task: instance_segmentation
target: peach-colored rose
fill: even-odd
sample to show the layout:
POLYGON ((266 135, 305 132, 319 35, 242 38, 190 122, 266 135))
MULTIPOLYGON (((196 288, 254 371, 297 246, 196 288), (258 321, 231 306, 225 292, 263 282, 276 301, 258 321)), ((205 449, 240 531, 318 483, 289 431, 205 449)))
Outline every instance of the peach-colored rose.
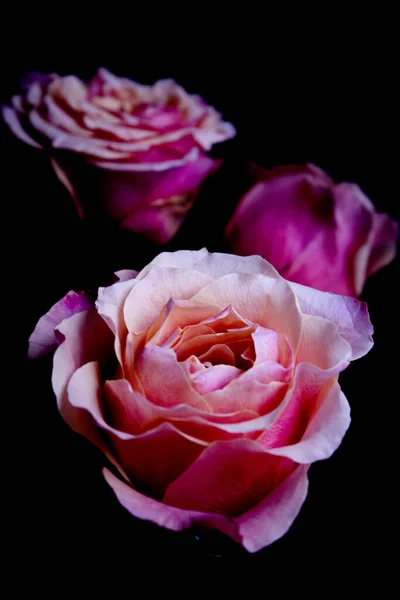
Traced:
POLYGON ((372 203, 355 183, 336 183, 324 172, 313 164, 303 166, 283 166, 267 171, 258 168, 257 177, 260 181, 243 196, 226 229, 226 236, 234 252, 243 255, 258 254, 272 263, 282 276, 292 281, 326 291, 358 297, 361 293, 367 278, 387 264, 395 257, 399 226, 385 214, 377 213, 372 203))
POLYGON ((103 450, 115 470, 104 469, 104 476, 122 505, 135 516, 176 531, 194 525, 221 530, 253 553, 276 540, 289 529, 307 495, 307 472, 311 463, 329 457, 338 447, 350 423, 350 407, 338 384, 338 375, 353 360, 365 355, 372 346, 372 328, 364 302, 289 283, 263 258, 209 253, 205 250, 162 253, 138 274, 132 271, 118 272, 119 282, 99 290, 95 307, 86 295, 71 292, 41 319, 30 339, 30 357, 38 357, 59 344, 54 356, 52 381, 61 414, 69 425, 103 450))
POLYGON ((158 243, 165 243, 175 234, 192 204, 203 180, 219 166, 220 162, 209 157, 207 153, 213 145, 233 137, 236 129, 230 124, 221 120, 221 115, 198 96, 189 94, 172 80, 160 80, 152 86, 142 85, 128 79, 118 77, 101 68, 88 84, 73 76, 31 74, 26 84, 26 93, 12 97, 12 106, 3 106, 3 118, 15 135, 28 144, 46 150, 50 156, 56 174, 71 194, 81 216, 94 210, 98 214, 99 205, 125 229, 145 234, 158 243))

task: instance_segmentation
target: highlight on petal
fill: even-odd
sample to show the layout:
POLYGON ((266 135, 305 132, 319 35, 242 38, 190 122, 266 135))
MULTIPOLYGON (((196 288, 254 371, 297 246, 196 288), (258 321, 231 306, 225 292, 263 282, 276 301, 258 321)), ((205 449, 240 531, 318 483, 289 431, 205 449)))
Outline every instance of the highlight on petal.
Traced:
POLYGON ((181 250, 173 252, 165 252, 161 253, 139 273, 138 279, 143 278, 153 267, 171 267, 181 269, 189 269, 205 273, 214 279, 216 279, 232 273, 244 273, 261 274, 280 279, 280 275, 272 265, 260 256, 255 256, 243 257, 229 254, 217 253, 211 253, 205 248, 197 251, 181 250))
POLYGON ((93 303, 86 293, 70 291, 67 295, 55 304, 45 315, 41 317, 29 339, 29 344, 28 357, 31 359, 39 359, 52 352, 59 345, 55 333, 56 327, 64 320, 76 314, 93 308, 93 303))
POLYGON ((287 282, 280 278, 274 278, 258 274, 236 272, 223 276, 209 284, 203 286, 199 292, 191 298, 195 302, 202 302, 224 308, 231 303, 241 315, 256 324, 286 335, 293 350, 297 348, 301 333, 301 316, 296 302, 296 298, 287 282))
POLYGON ((288 457, 297 462, 306 464, 329 457, 339 445, 350 424, 350 411, 348 403, 341 391, 336 379, 337 369, 325 371, 303 362, 297 369, 293 384, 282 405, 282 409, 272 426, 258 437, 257 441, 272 454, 288 457))
POLYGON ((352 360, 358 359, 368 353, 373 345, 373 328, 369 318, 368 308, 365 302, 360 302, 352 297, 342 296, 321 291, 295 283, 289 282, 291 287, 295 294, 302 313, 309 315, 322 317, 335 323, 341 336, 349 343, 352 349, 352 360))
POLYGON ((136 333, 142 332, 154 322, 163 308, 171 298, 178 300, 184 300, 192 297, 205 285, 211 281, 210 277, 204 273, 186 270, 183 278, 179 269, 171 268, 159 268, 155 267, 149 271, 145 277, 138 276, 135 281, 136 283, 126 299, 124 307, 124 316, 126 325, 129 331, 136 333))
POLYGON ((112 333, 107 325, 94 309, 78 313, 63 321, 58 325, 57 329, 63 340, 55 352, 53 361, 52 384, 60 412, 68 423, 68 407, 65 401, 65 394, 68 383, 74 372, 90 361, 107 362, 113 355, 113 337, 112 333))
POLYGON ((336 450, 341 443, 351 421, 350 414, 350 407, 346 398, 340 388, 339 384, 336 381, 331 387, 322 389, 318 401, 319 407, 317 411, 310 421, 301 440, 296 443, 280 447, 273 447, 269 451, 272 455, 283 456, 291 459, 298 463, 305 464, 329 458, 336 450))

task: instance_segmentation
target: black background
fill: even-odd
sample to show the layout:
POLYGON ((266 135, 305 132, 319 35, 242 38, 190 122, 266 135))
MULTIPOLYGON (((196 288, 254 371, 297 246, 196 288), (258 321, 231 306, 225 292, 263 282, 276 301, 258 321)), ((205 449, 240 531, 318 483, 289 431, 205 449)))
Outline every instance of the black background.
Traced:
MULTIPOLYGON (((298 518, 285 538, 253 556, 226 540, 196 541, 192 532, 175 534, 132 518, 118 503, 100 475, 104 459, 87 442, 69 430, 58 415, 50 384, 51 361, 26 364, 27 339, 39 317, 68 290, 94 288, 109 282, 115 269, 142 267, 160 250, 130 234, 120 234, 104 225, 78 222, 71 200, 54 175, 44 154, 14 139, 2 123, 2 174, 5 300, 5 334, 16 375, 2 374, 14 383, 3 399, 12 416, 3 425, 8 442, 5 462, 11 466, 7 495, 12 535, 7 550, 28 577, 43 578, 47 572, 67 569, 69 578, 93 565, 97 572, 107 568, 115 578, 150 564, 154 569, 163 564, 240 564, 242 569, 253 567, 260 574, 273 573, 281 566, 325 564, 334 580, 336 572, 354 573, 356 566, 383 577, 393 558, 388 539, 395 535, 398 467, 398 404, 396 333, 398 322, 398 261, 372 277, 362 295, 368 303, 375 330, 375 346, 368 356, 351 365, 339 379, 352 408, 353 423, 342 445, 331 459, 311 466, 309 495, 298 518)), ((399 133, 393 34, 388 30, 384 45, 375 43, 376 35, 366 28, 351 50, 343 46, 344 32, 341 27, 332 37, 323 31, 305 49, 302 36, 288 48, 283 37, 268 46, 264 42, 273 28, 270 22, 256 49, 248 46, 239 30, 222 49, 212 45, 219 34, 213 27, 180 39, 172 46, 170 38, 136 22, 134 34, 104 41, 104 28, 78 34, 74 24, 68 31, 28 23, 5 54, 1 103, 6 103, 18 89, 19 76, 30 70, 91 77, 99 65, 146 84, 162 77, 173 77, 189 91, 199 93, 237 127, 238 137, 214 150, 227 161, 221 171, 204 185, 200 198, 169 248, 227 250, 222 237, 223 228, 245 188, 248 159, 266 167, 278 164, 315 162, 337 180, 356 181, 379 209, 400 221, 398 150, 399 133)))

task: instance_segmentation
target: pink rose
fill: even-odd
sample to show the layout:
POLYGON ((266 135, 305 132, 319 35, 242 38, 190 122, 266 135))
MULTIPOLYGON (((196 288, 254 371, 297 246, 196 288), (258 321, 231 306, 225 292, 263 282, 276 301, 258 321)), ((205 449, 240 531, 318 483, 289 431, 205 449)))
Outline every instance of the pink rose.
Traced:
POLYGON ((152 86, 141 85, 128 79, 117 77, 104 69, 99 69, 94 78, 87 84, 74 76, 44 75, 32 74, 26 85, 26 94, 12 97, 12 106, 3 106, 3 118, 15 135, 32 146, 44 149, 49 153, 56 174, 71 194, 81 217, 92 210, 97 211, 99 203, 105 208, 105 212, 120 223, 121 228, 145 234, 158 243, 165 243, 176 233, 195 198, 202 181, 219 166, 220 162, 206 155, 214 144, 234 137, 235 129, 230 123, 221 121, 221 115, 198 96, 189 94, 172 80, 160 80, 152 86))
POLYGON ((349 183, 334 183, 326 173, 312 164, 304 166, 288 166, 278 167, 269 171, 259 170, 258 176, 262 181, 253 186, 240 201, 226 229, 226 236, 235 252, 242 255, 258 254, 270 261, 281 274, 289 280, 330 292, 358 297, 361 293, 367 278, 395 258, 398 233, 398 225, 386 215, 376 212, 371 202, 357 185, 349 183))
POLYGON ((38 357, 58 345, 54 357, 52 383, 62 417, 75 430, 97 445, 114 465, 115 473, 104 468, 104 476, 122 505, 135 516, 176 531, 193 525, 219 529, 253 553, 278 539, 289 529, 307 495, 307 471, 312 462, 327 458, 337 449, 350 423, 350 407, 338 384, 338 375, 353 360, 365 355, 372 347, 372 328, 365 303, 286 282, 268 262, 261 258, 208 253, 205 249, 161 254, 140 272, 122 271, 116 284, 100 289, 94 306, 86 295, 71 292, 40 319, 30 339, 30 357, 38 357))

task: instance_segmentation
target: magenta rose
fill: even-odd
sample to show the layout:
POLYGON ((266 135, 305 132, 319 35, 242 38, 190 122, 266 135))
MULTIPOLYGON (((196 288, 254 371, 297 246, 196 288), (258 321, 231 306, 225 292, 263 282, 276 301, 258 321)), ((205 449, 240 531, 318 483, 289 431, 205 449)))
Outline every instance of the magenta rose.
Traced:
POLYGON ((158 243, 165 243, 175 234, 196 197, 200 185, 221 163, 206 155, 214 144, 234 137, 236 129, 229 123, 223 122, 219 113, 196 95, 190 95, 172 80, 160 80, 152 86, 142 85, 125 78, 120 78, 100 68, 94 78, 87 84, 74 76, 44 75, 32 74, 26 84, 26 93, 12 97, 12 106, 3 106, 3 117, 13 133, 23 141, 35 147, 45 149, 49 154, 56 174, 71 194, 81 217, 101 205, 107 214, 118 222, 121 228, 145 234, 158 243))
POLYGON ((281 166, 268 171, 258 170, 258 178, 262 180, 251 188, 240 201, 226 229, 226 237, 235 253, 242 255, 258 254, 271 262, 281 275, 290 280, 325 291, 358 297, 361 293, 367 278, 395 258, 398 233, 398 225, 386 215, 376 212, 372 203, 355 183, 335 183, 325 172, 311 164, 304 166, 281 166))
POLYGON ((365 355, 372 347, 372 328, 364 302, 286 282, 268 262, 257 256, 244 258, 232 255, 210 254, 205 250, 162 253, 140 272, 121 271, 117 283, 99 290, 95 306, 86 294, 71 292, 40 319, 30 339, 30 357, 38 357, 55 348, 52 383, 62 417, 74 429, 99 447, 113 465, 113 471, 104 468, 104 476, 122 505, 133 515, 176 531, 193 525, 220 530, 254 553, 279 538, 288 530, 307 496, 307 471, 312 462, 328 458, 338 447, 350 423, 350 407, 338 384, 338 375, 353 360, 365 355))

